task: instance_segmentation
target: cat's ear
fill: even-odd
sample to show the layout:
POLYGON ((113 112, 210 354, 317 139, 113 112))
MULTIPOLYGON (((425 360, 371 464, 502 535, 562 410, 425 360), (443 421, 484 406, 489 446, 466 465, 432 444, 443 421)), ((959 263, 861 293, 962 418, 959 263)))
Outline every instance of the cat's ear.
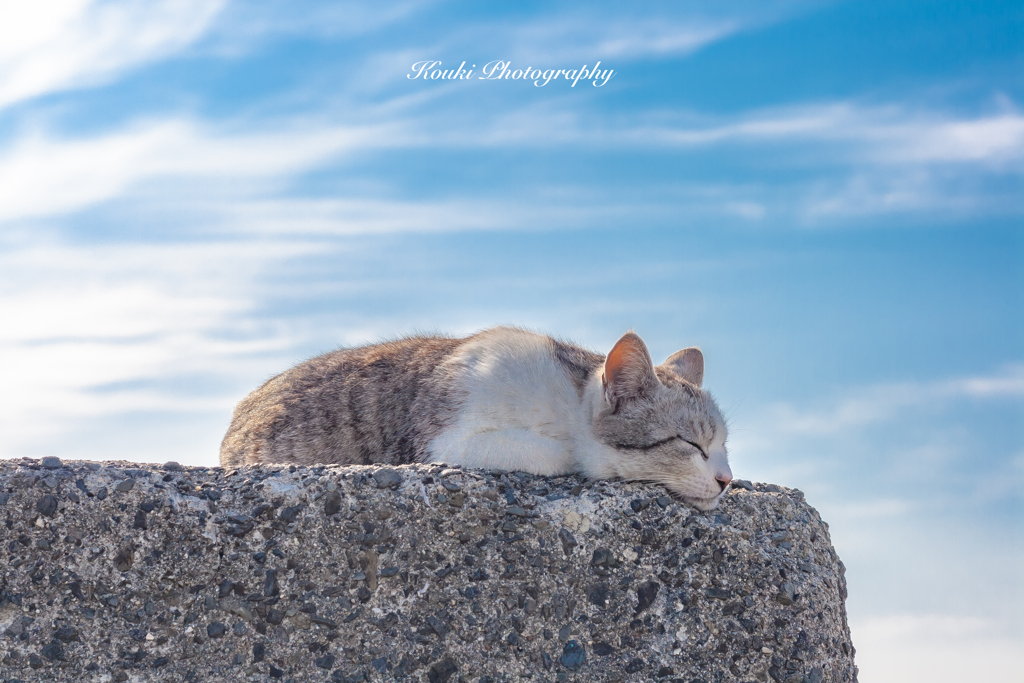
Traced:
POLYGON ((620 338, 606 358, 603 375, 604 394, 607 401, 614 411, 621 401, 637 398, 653 390, 658 382, 650 355, 645 344, 639 336, 631 332, 620 338))
POLYGON ((702 352, 696 347, 690 347, 677 352, 670 356, 663 365, 670 369, 681 378, 699 387, 702 385, 704 370, 704 360, 702 352))

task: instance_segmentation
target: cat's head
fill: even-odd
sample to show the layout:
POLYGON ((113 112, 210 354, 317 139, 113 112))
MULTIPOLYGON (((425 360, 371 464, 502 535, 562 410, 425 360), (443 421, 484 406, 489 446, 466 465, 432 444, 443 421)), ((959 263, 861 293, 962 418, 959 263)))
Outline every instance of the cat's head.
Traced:
POLYGON ((662 365, 654 366, 646 346, 639 336, 628 332, 616 344, 606 358, 603 370, 604 406, 594 421, 595 436, 617 452, 615 474, 625 479, 659 482, 693 506, 703 510, 714 509, 732 478, 725 442, 727 435, 726 424, 713 398, 701 388, 704 369, 703 355, 698 348, 688 348, 671 355, 662 365))

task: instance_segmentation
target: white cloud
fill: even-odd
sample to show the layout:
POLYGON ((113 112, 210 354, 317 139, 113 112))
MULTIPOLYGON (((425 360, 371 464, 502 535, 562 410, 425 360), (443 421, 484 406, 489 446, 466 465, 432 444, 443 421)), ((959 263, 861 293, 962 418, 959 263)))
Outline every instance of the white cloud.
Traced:
POLYGON ((687 54, 736 32, 739 28, 739 21, 725 21, 701 25, 666 26, 660 23, 655 23, 633 26, 625 30, 618 26, 619 35, 610 35, 603 38, 592 49, 595 56, 622 57, 634 57, 652 55, 687 54))
POLYGON ((567 229, 585 225, 600 217, 606 217, 616 209, 597 206, 553 206, 540 201, 526 205, 503 201, 462 199, 427 201, 364 199, 291 199, 239 201, 216 208, 218 225, 227 232, 262 233, 280 235, 341 235, 498 230, 522 229, 526 226, 534 226, 541 229, 552 226, 567 229))
POLYGON ((746 156, 778 154, 789 171, 814 172, 810 177, 767 184, 715 188, 717 197, 699 197, 705 189, 694 183, 672 188, 672 195, 685 198, 688 210, 708 208, 715 214, 757 221, 773 218, 810 226, 859 216, 925 214, 945 217, 1021 213, 1020 194, 1005 190, 989 179, 1024 175, 1024 115, 1012 109, 989 115, 960 117, 894 106, 862 106, 847 102, 747 112, 735 117, 707 117, 694 114, 651 112, 613 126, 584 114, 570 99, 556 98, 506 113, 457 134, 446 133, 442 125, 415 135, 416 144, 456 147, 600 147, 604 149, 675 149, 677 154, 716 147, 740 150, 746 156))
POLYGON ((640 59, 687 55, 743 31, 752 30, 779 22, 823 3, 818 0, 750 3, 676 3, 671 14, 653 20, 648 8, 626 4, 608 5, 582 5, 575 11, 552 11, 532 20, 499 24, 473 25, 470 34, 472 42, 478 42, 478 36, 486 33, 490 38, 491 49, 499 51, 492 59, 512 59, 521 67, 549 68, 576 67, 586 64, 592 66, 595 60, 607 60, 601 67, 618 69, 626 62, 640 59))
POLYGON ((520 213, 510 206, 497 208, 493 203, 464 201, 446 202, 417 202, 362 199, 281 199, 277 200, 254 200, 225 207, 221 220, 227 225, 252 233, 346 235, 376 233, 445 232, 450 231, 513 228, 520 213))
MULTIPOLYGON (((379 115, 374 123, 348 125, 305 118, 258 126, 238 122, 216 126, 181 118, 137 123, 117 132, 83 138, 53 137, 37 130, 18 138, 0 157, 0 221, 67 213, 131 194, 142 182, 169 179, 202 184, 208 197, 217 190, 215 180, 232 189, 221 200, 228 203, 251 190, 266 198, 268 182, 282 187, 287 179, 317 167, 342 164, 359 151, 415 147, 457 149, 536 146, 594 146, 633 148, 673 146, 683 148, 719 145, 798 145, 790 154, 795 163, 815 167, 827 156, 848 170, 837 179, 807 181, 770 192, 762 187, 675 187, 671 195, 695 209, 752 221, 792 214, 812 222, 838 216, 911 211, 999 211, 1020 204, 1010 196, 991 203, 991 191, 962 181, 963 173, 976 174, 976 170, 958 171, 949 164, 982 164, 998 174, 1024 158, 1024 116, 1013 113, 964 120, 938 120, 889 109, 860 109, 847 105, 799 108, 778 112, 755 112, 738 121, 708 125, 627 125, 610 129, 590 122, 563 98, 496 115, 476 126, 454 130, 444 122, 444 112, 415 117, 388 102, 373 108, 379 115), (801 145, 817 152, 805 158, 801 145)), ((296 222, 323 223, 326 215, 359 214, 364 225, 376 224, 393 231, 405 229, 384 201, 306 202, 309 215, 295 214, 296 222)), ((485 219, 469 200, 460 202, 471 214, 454 222, 486 228, 494 224, 496 217, 485 219)), ((187 198, 175 197, 174 202, 197 202, 191 189, 187 198)), ((509 227, 509 220, 497 219, 500 227, 509 227)), ((550 201, 547 211, 560 204, 550 201)))
POLYGON ((1024 643, 1020 623, 1010 624, 991 619, 961 615, 916 613, 851 619, 851 632, 857 652, 856 660, 860 670, 860 679, 874 683, 904 683, 908 681, 927 681, 931 683, 957 683, 968 680, 1010 681, 1019 679, 1024 663, 1024 643))
POLYGON ((82 429, 83 421, 140 411, 227 411, 235 398, 209 389, 199 392, 173 388, 182 377, 203 376, 213 383, 254 372, 254 357, 282 354, 295 343, 290 333, 254 316, 256 282, 269 264, 316 248, 299 244, 205 244, 180 246, 72 247, 45 245, 6 250, 0 258, 0 374, 4 379, 4 391, 0 395, 0 456, 13 456, 38 447, 40 442, 82 429))
POLYGON ((942 178, 937 178, 929 168, 912 166, 908 171, 873 168, 856 172, 838 182, 816 181, 805 191, 799 213, 804 220, 812 224, 819 224, 830 219, 919 212, 942 212, 948 215, 961 215, 979 210, 990 210, 997 204, 989 193, 974 191, 978 188, 963 187, 962 176, 956 175, 953 184, 942 178))
MULTIPOLYGON (((963 121, 938 122, 904 131, 908 133, 902 145, 897 145, 891 158, 897 163, 912 162, 942 162, 1019 160, 1024 152, 1024 117, 1013 112, 999 115, 963 121)), ((893 141, 900 135, 897 127, 888 135, 893 141)), ((882 158, 887 158, 883 152, 882 158)))
POLYGON ((983 398, 992 397, 1003 397, 1024 396, 1024 366, 1011 366, 1004 374, 1000 375, 984 377, 971 377, 951 380, 941 385, 941 392, 950 396, 967 396, 983 398))
POLYGON ((263 0, 258 3, 233 3, 223 12, 223 19, 212 29, 214 50, 236 52, 250 48, 254 41, 282 35, 321 36, 339 37, 369 32, 408 17, 425 8, 438 4, 439 0, 408 0, 383 4, 366 2, 362 0, 336 0, 327 4, 316 0, 263 0))
POLYGON ((0 4, 0 108, 16 102, 54 91, 91 85, 104 81, 127 69, 168 55, 182 49, 201 36, 224 5, 225 0, 40 0, 33 2, 9 2, 0 4))
POLYGON ((772 425, 775 433, 800 435, 832 435, 881 421, 899 419, 903 410, 918 407, 933 407, 955 399, 1024 398, 1024 364, 1006 366, 999 374, 957 378, 927 383, 906 383, 884 384, 860 389, 826 410, 802 410, 790 404, 780 403, 770 407, 764 422, 772 425))
MULTIPOLYGON (((762 405, 730 428, 730 451, 739 477, 784 482, 803 488, 813 502, 837 521, 846 520, 852 529, 874 518, 900 518, 927 510, 950 510, 952 505, 988 505, 997 500, 1014 498, 1020 490, 1022 469, 1013 466, 1014 453, 1002 447, 979 449, 978 428, 962 415, 968 404, 988 406, 998 403, 1003 408, 1022 405, 1024 394, 1024 365, 1012 364, 990 374, 942 379, 930 382, 901 382, 849 388, 839 397, 813 399, 802 405, 787 401, 762 405), (912 492, 905 486, 909 481, 923 487, 912 492)), ((868 532, 864 542, 870 546, 876 542, 868 532)))
POLYGON ((37 135, 20 140, 0 161, 0 221, 27 217, 65 213, 120 196, 136 184, 149 179, 174 177, 195 180, 221 178, 233 181, 257 178, 276 178, 307 169, 344 152, 368 146, 385 147, 398 142, 402 136, 391 126, 353 127, 307 126, 300 129, 232 134, 219 134, 185 120, 171 120, 139 126, 131 130, 88 139, 59 140, 37 135))
MULTIPOLYGON (((894 106, 861 106, 846 102, 747 112, 730 120, 655 112, 644 115, 647 121, 614 126, 591 120, 560 99, 505 114, 477 127, 476 133, 455 135, 433 134, 431 143, 457 147, 560 146, 595 146, 616 149, 676 149, 678 153, 714 147, 740 149, 747 155, 776 153, 785 158, 788 170, 814 171, 813 177, 754 188, 741 186, 720 188, 716 213, 754 220, 776 217, 809 225, 867 215, 923 214, 948 216, 1020 214, 1020 194, 1004 190, 988 178, 1024 175, 1024 115, 1014 110, 973 117, 958 117, 894 106)), ((675 196, 686 195, 699 187, 676 188, 675 196)), ((427 144, 427 136, 417 136, 420 144, 427 144)))
POLYGON ((491 29, 501 35, 506 46, 492 58, 515 61, 513 68, 579 68, 586 64, 592 68, 596 60, 604 60, 601 69, 618 69, 622 62, 640 58, 688 54, 735 33, 752 22, 733 19, 715 19, 696 17, 684 22, 640 20, 628 17, 619 17, 614 22, 603 18, 597 21, 575 15, 569 18, 551 17, 517 27, 509 32, 491 29))
POLYGON ((701 146, 737 142, 825 142, 852 145, 846 157, 849 161, 865 161, 882 164, 913 165, 925 163, 985 162, 994 164, 1024 160, 1024 115, 1014 111, 963 119, 938 116, 934 113, 909 111, 901 107, 865 107, 847 103, 834 103, 826 105, 808 105, 748 113, 735 122, 706 125, 649 125, 619 132, 620 139, 643 145, 701 146))

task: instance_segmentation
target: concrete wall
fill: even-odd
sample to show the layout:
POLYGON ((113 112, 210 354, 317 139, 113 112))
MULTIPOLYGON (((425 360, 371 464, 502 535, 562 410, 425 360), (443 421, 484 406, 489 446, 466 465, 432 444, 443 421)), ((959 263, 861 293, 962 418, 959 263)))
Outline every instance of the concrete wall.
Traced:
POLYGON ((827 526, 797 491, 771 485, 736 483, 718 510, 702 514, 674 501, 660 487, 454 469, 441 466, 208 469, 116 463, 63 463, 55 459, 0 462, 0 681, 431 681, 733 681, 834 682, 857 679, 846 616, 844 568, 830 544, 827 526))

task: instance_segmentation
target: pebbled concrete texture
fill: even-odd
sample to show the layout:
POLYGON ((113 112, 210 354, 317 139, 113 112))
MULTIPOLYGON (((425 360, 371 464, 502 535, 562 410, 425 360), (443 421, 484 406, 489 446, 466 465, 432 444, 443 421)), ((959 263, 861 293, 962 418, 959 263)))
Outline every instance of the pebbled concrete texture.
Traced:
POLYGON ((830 543, 827 525, 796 489, 736 481, 718 509, 704 514, 676 501, 657 486, 449 468, 441 465, 213 468, 45 460, 0 461, 0 681, 426 681, 433 683, 520 681, 722 681, 811 683, 856 681, 857 670, 846 617, 844 568, 830 543))

